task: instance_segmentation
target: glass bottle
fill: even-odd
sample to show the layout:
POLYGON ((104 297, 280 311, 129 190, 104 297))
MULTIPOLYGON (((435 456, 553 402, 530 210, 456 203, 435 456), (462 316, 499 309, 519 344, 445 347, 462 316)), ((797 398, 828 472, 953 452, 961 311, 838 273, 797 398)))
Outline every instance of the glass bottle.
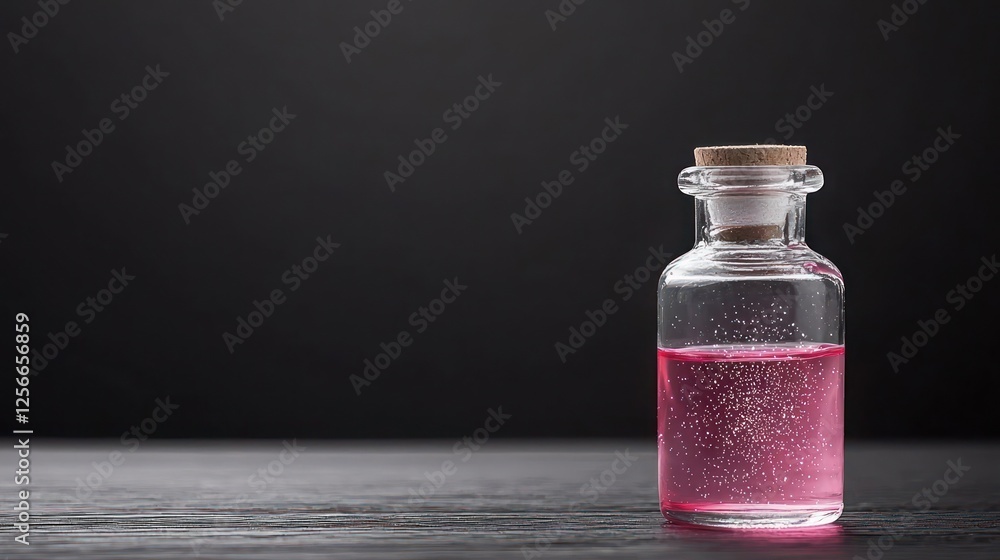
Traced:
POLYGON ((807 246, 804 239, 805 197, 823 186, 822 171, 806 164, 804 146, 733 146, 696 149, 696 165, 680 172, 679 190, 695 197, 695 246, 667 266, 658 284, 658 468, 661 511, 668 520, 725 527, 801 527, 836 521, 843 509, 843 434, 844 282, 836 266, 807 246))

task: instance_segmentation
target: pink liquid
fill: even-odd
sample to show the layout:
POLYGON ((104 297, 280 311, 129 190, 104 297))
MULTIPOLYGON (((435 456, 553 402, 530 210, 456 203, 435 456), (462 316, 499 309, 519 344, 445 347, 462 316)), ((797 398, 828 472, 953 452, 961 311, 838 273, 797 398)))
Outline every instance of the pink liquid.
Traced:
POLYGON ((699 521, 698 516, 729 516, 736 521, 719 523, 735 525, 755 515, 772 516, 776 525, 804 525, 834 520, 842 508, 843 472, 843 384, 844 346, 828 344, 801 345, 710 346, 658 350, 659 386, 659 485, 661 509, 667 518, 699 521), (796 522, 795 511, 812 518, 796 522))

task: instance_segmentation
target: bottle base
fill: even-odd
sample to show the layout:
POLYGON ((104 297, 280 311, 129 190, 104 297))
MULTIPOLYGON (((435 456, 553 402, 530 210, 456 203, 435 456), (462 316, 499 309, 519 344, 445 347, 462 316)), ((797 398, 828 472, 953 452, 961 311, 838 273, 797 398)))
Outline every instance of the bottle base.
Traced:
POLYGON ((818 526, 834 522, 841 516, 843 509, 842 503, 823 505, 722 504, 664 504, 661 509, 663 515, 668 521, 714 527, 745 529, 756 528, 797 528, 818 526))

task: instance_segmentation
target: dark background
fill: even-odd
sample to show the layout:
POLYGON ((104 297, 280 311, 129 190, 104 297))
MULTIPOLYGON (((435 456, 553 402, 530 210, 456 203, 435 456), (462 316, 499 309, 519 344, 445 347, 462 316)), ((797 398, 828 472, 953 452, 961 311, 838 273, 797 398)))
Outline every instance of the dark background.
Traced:
MULTIPOLYGON (((155 437, 460 437, 481 426, 489 406, 513 415, 502 436, 653 436, 655 428, 655 281, 624 303, 613 284, 643 264, 650 245, 680 255, 693 243, 693 201, 676 190, 676 174, 691 163, 694 146, 783 140, 775 125, 823 85, 834 94, 787 142, 809 146, 810 162, 825 170, 827 185, 809 198, 807 238, 811 246, 838 264, 848 283, 847 428, 851 437, 997 437, 996 398, 1000 384, 994 357, 997 288, 989 282, 964 309, 954 312, 945 295, 997 250, 995 207, 997 4, 928 1, 885 41, 876 21, 892 14, 892 2, 752 2, 744 12, 734 2, 585 2, 553 32, 543 12, 559 2, 412 1, 348 64, 339 48, 387 2, 244 2, 220 20, 211 2, 70 2, 17 52, 3 44, 3 198, 0 209, 3 316, 28 312, 36 349, 72 319, 82 330, 31 382, 31 422, 37 436, 119 436, 165 397, 180 406, 155 437), (601 132, 604 118, 618 116, 630 127, 531 225, 518 235, 509 217, 569 164, 569 154, 601 132), (442 112, 474 91, 478 77, 490 75, 502 85, 393 193, 382 174, 442 122, 442 112), (297 118, 186 226, 178 209, 237 153, 237 145, 285 105, 297 118), (348 379, 402 330, 416 331, 406 320, 455 277, 469 288, 358 397, 348 379), (906 179, 900 168, 949 125, 962 137, 852 245, 842 227, 896 179, 906 179), (607 297, 620 301, 619 311, 563 365, 553 347, 607 297), (221 337, 275 288, 284 288, 288 299, 231 355, 221 337), (50 165, 107 116, 117 128, 60 183, 50 165), (942 307, 953 319, 896 373, 885 357, 942 307), (671 55, 728 7, 737 18, 680 74, 671 55), (328 235, 341 246, 297 291, 289 293, 280 276, 328 235), (122 267, 137 278, 88 324, 83 325, 76 306, 106 286, 112 270, 122 267), (158 63, 170 75, 122 122, 108 107, 158 63)), ((2 32, 16 32, 39 6, 22 1, 2 3, 2 32)))

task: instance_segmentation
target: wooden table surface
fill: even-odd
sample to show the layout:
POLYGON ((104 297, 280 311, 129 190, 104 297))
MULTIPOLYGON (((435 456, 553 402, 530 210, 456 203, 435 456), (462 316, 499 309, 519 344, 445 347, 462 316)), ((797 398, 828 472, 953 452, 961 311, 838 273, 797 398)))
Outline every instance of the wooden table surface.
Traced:
POLYGON ((16 494, 13 473, 17 459, 10 445, 1 454, 9 474, 2 477, 5 535, 0 553, 10 558, 138 559, 143 558, 513 558, 845 558, 965 558, 1000 559, 1000 444, 853 444, 847 450, 846 512, 837 524, 810 530, 731 531, 698 529, 664 523, 657 506, 655 446, 649 441, 490 441, 471 454, 451 441, 346 443, 306 442, 143 442, 137 449, 113 441, 67 442, 31 440, 30 547, 15 542, 11 522, 16 494), (631 466, 606 486, 598 480, 616 459, 616 452, 635 457, 631 466), (969 468, 960 478, 945 475, 950 461, 969 468), (920 498, 925 487, 937 501, 933 504, 920 498), (441 485, 434 489, 426 474, 441 485))

